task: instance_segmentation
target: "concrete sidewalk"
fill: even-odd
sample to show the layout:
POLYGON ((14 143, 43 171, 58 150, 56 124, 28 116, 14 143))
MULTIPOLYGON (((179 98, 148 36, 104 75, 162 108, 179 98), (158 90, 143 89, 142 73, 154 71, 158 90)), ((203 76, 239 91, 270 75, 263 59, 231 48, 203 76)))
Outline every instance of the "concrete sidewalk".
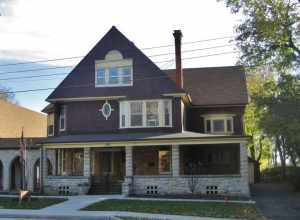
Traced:
POLYGON ((9 210, 0 210, 0 218, 9 218, 22 219, 26 218, 37 219, 43 219, 58 220, 56 219, 73 220, 79 219, 82 220, 114 220, 114 217, 131 217, 139 219, 163 220, 239 220, 237 219, 214 218, 206 217, 198 217, 188 216, 172 215, 158 214, 142 213, 130 212, 108 211, 79 211, 63 212, 65 213, 52 211, 53 212, 44 212, 41 210, 37 211, 33 210, 9 210))
POLYGON ((222 218, 196 217, 189 216, 171 215, 160 214, 144 213, 129 212, 119 211, 79 211, 81 209, 99 201, 103 201, 109 199, 127 199, 122 195, 97 195, 93 196, 85 195, 83 196, 70 196, 67 201, 38 210, 31 210, 9 209, 0 209, 0 218, 9 218, 22 219, 26 218, 37 219, 61 219, 68 220, 66 219, 97 220, 114 220, 113 216, 114 217, 133 217, 139 219, 150 219, 154 220, 158 219, 165 220, 229 220, 222 218))

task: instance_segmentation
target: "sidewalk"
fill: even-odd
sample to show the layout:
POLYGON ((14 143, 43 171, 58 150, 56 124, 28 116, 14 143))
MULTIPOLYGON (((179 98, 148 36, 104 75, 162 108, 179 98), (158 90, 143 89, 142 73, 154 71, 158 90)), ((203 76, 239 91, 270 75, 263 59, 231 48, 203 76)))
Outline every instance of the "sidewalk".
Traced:
POLYGON ((51 206, 38 210, 31 210, 9 209, 0 209, 0 218, 15 218, 20 220, 25 218, 40 219, 61 219, 68 220, 66 219, 97 220, 114 220, 113 216, 114 217, 133 217, 141 219, 164 220, 230 220, 228 219, 220 218, 198 217, 187 216, 173 215, 142 213, 131 212, 109 211, 81 211, 79 210, 89 205, 99 201, 103 201, 109 199, 127 199, 122 195, 103 195, 89 196, 85 195, 83 196, 72 196, 68 197, 68 201, 51 206))

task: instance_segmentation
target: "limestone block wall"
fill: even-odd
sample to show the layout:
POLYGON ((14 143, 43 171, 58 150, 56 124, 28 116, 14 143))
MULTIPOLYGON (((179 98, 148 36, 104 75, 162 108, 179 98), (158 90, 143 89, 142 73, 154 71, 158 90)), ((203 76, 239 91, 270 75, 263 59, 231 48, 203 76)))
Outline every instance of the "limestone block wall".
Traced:
POLYGON ((90 179, 89 177, 79 176, 78 177, 72 176, 73 177, 67 176, 48 176, 44 181, 44 185, 43 190, 44 188, 44 193, 50 195, 80 195, 87 194, 90 187, 90 179))
MULTIPOLYGON (((133 188, 132 193, 142 195, 164 195, 168 194, 170 195, 191 194, 191 191, 189 185, 191 182, 191 177, 184 176, 176 177, 168 176, 170 177, 147 177, 135 176, 132 181, 132 186, 133 188)), ((230 195, 249 196, 249 188, 248 183, 244 181, 240 175, 233 176, 198 176, 195 181, 197 182, 195 189, 195 193, 207 194, 211 194, 230 195)))

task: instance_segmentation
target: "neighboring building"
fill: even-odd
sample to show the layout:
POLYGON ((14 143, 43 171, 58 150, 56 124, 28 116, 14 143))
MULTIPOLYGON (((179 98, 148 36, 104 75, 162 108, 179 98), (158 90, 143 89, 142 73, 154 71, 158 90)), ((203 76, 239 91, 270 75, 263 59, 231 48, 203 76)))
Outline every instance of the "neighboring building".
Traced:
POLYGON ((47 116, 43 114, 33 111, 12 103, 0 99, 0 138, 20 138, 22 129, 23 126, 24 136, 27 137, 46 137, 47 133, 47 116))
MULTIPOLYGON (((28 178, 27 182, 30 189, 38 192, 40 188, 40 164, 39 159, 41 154, 39 148, 36 144, 42 137, 46 137, 47 131, 47 116, 45 115, 2 100, 0 100, 0 191, 15 191, 20 189, 23 180, 21 175, 22 171, 20 160, 20 141, 22 130, 23 128, 25 140, 26 139, 28 151, 27 156, 28 160, 27 169, 28 178)), ((49 170, 51 170, 51 164, 49 160, 49 170)))
POLYGON ((47 164, 45 159, 42 166, 43 188, 46 193, 53 194, 115 193, 148 195, 165 194, 187 194, 191 192, 192 183, 191 176, 197 179, 196 192, 206 194, 249 195, 248 177, 247 138, 244 134, 243 125, 243 113, 248 100, 244 71, 241 66, 224 67, 181 69, 181 31, 174 31, 176 54, 176 70, 161 70, 129 40, 114 27, 108 32, 62 82, 46 100, 51 103, 43 111, 48 114, 48 138, 41 141, 44 159, 51 152, 55 151, 55 166, 53 175, 46 175, 47 164))

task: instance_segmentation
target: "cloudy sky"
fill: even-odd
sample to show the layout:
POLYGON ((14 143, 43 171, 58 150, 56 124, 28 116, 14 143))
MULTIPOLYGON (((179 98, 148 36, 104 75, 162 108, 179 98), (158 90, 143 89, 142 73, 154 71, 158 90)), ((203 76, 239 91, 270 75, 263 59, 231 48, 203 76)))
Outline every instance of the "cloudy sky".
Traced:
MULTIPOLYGON (((234 26, 238 23, 239 19, 236 15, 232 15, 222 2, 218 2, 214 0, 194 0, 188 1, 166 0, 162 1, 156 0, 149 1, 133 0, 129 1, 115 0, 106 1, 94 0, 0 0, 0 85, 8 87, 13 91, 55 87, 80 59, 71 59, 48 62, 40 62, 28 64, 4 66, 6 64, 41 60, 83 56, 97 43, 110 28, 113 24, 140 48, 144 48, 173 44, 172 30, 181 29, 183 33, 183 42, 190 42, 208 39, 234 36, 234 26), (59 75, 28 79, 12 79, 10 78, 51 74, 59 75), (61 67, 68 66, 68 68, 63 68, 35 71, 26 71, 33 69, 42 69, 60 66, 61 67)), ((183 58, 203 56, 234 51, 233 42, 229 42, 229 37, 222 40, 208 41, 183 45, 183 51, 187 51, 217 46, 225 46, 212 49, 207 49, 183 53, 183 58)), ((216 56, 202 57, 195 59, 188 59, 183 62, 184 67, 224 66, 236 64, 237 57, 235 53, 216 56)), ((16 93, 16 99, 20 105, 39 111, 46 105, 45 99, 51 90, 35 92, 16 93)), ((160 63, 162 61, 173 59, 173 55, 152 57, 154 61, 162 68, 172 68, 175 64, 171 62, 160 63)), ((174 47, 166 47, 161 49, 143 50, 148 55, 155 55, 174 51, 174 47)))

